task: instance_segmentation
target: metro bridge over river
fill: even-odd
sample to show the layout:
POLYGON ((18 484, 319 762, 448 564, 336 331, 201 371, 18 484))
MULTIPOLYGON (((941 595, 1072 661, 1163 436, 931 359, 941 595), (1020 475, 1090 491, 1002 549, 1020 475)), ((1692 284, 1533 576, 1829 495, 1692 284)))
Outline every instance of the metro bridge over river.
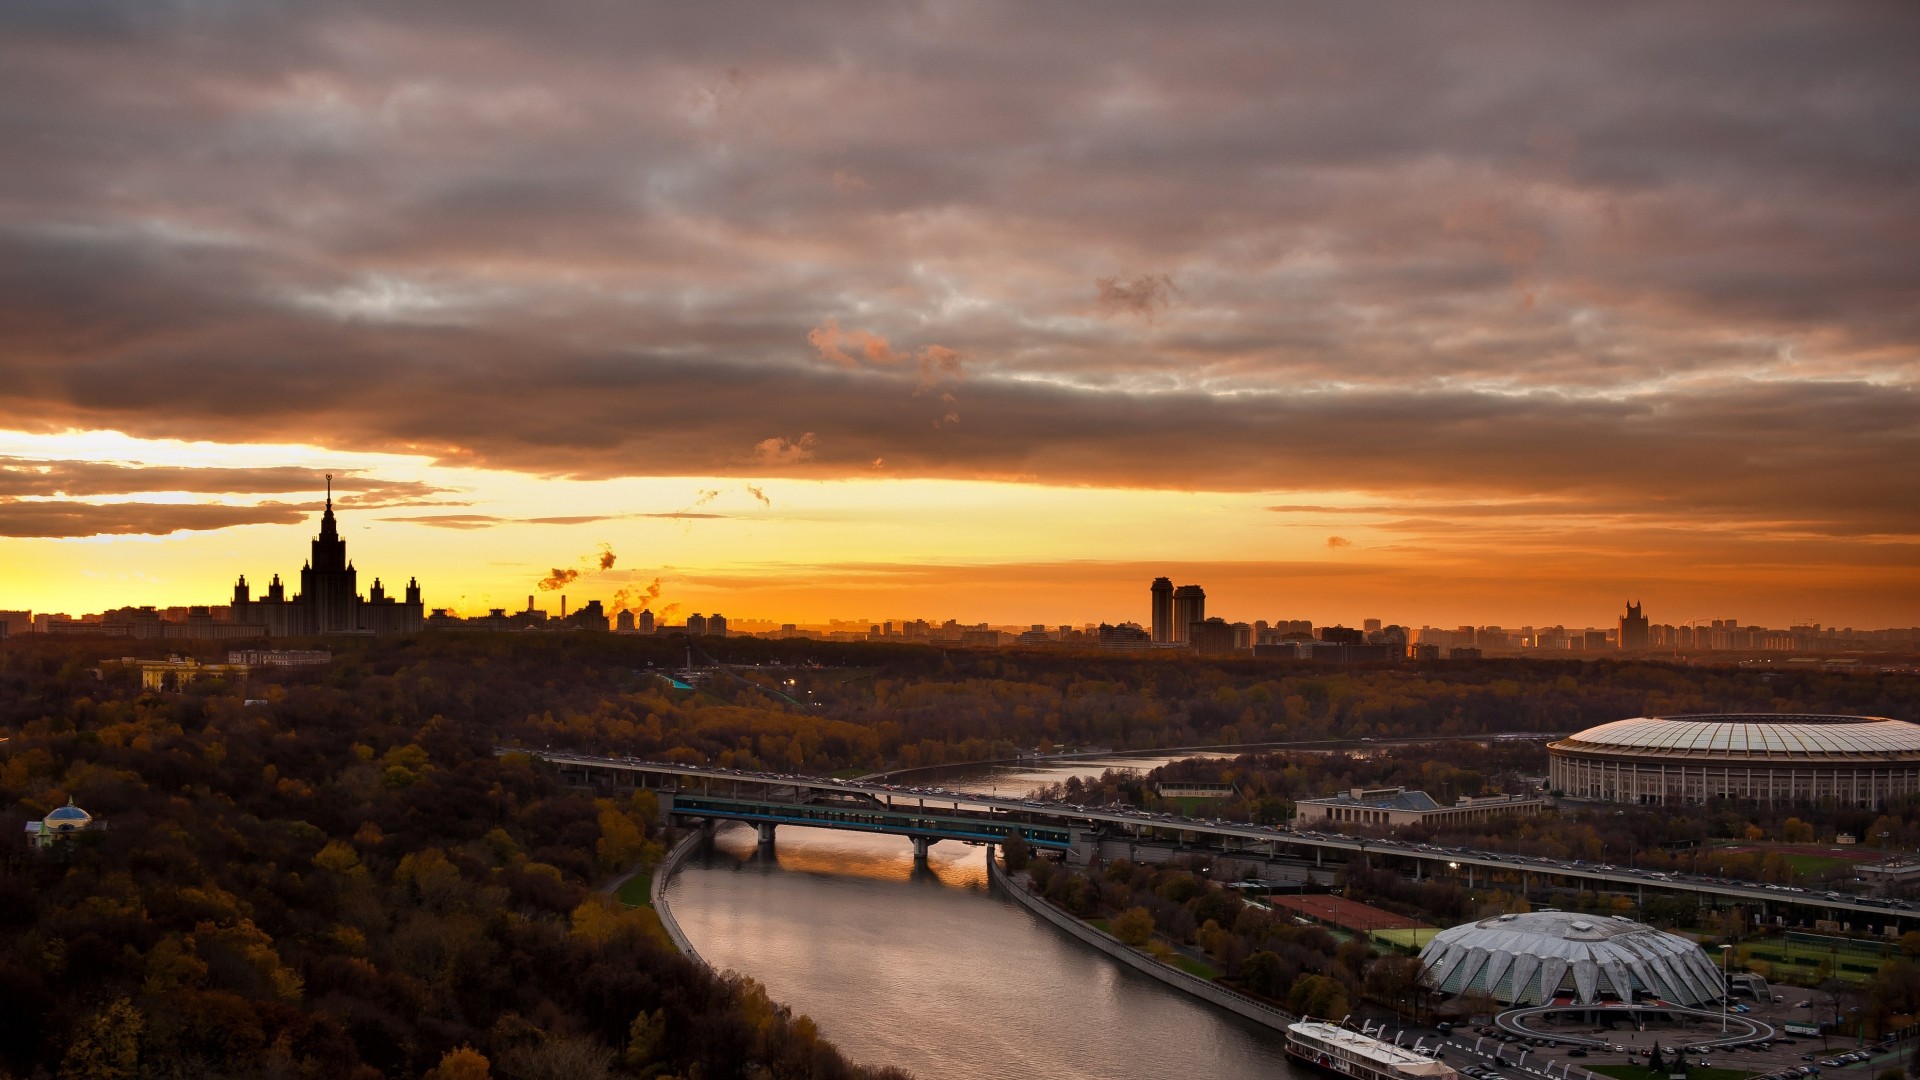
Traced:
POLYGON ((608 793, 639 789, 653 791, 669 820, 741 821, 757 826, 762 844, 772 844, 778 826, 789 825, 900 835, 913 841, 916 858, 924 859, 930 844, 943 840, 999 845, 1017 833, 1032 848, 1064 852, 1072 861, 1085 863, 1111 842, 1154 845, 1260 863, 1323 866, 1359 857, 1403 868, 1416 879, 1437 875, 1477 883, 1513 882, 1522 892, 1556 884, 1596 891, 1632 892, 1642 903, 1647 891, 1694 894, 1704 902, 1747 905, 1765 919, 1785 912, 1903 930, 1920 927, 1920 905, 1847 894, 1833 896, 1775 885, 1560 861, 1553 859, 1119 809, 1095 808, 918 787, 502 747, 496 754, 524 754, 556 766, 570 783, 608 793))

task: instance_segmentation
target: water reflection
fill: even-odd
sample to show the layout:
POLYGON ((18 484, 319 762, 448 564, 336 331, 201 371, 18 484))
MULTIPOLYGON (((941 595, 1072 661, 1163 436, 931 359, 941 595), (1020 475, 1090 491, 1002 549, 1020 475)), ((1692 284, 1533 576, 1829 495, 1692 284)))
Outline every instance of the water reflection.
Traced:
MULTIPOLYGON (((1025 1080, 1098 1080, 1179 1076, 1234 1078, 1293 1076, 1276 1034, 1215 1010, 1111 961, 987 888, 984 849, 949 841, 933 845, 927 865, 916 867, 905 838, 782 826, 773 851, 761 849, 751 828, 722 828, 711 851, 688 861, 666 890, 675 916, 702 955, 717 967, 737 969, 764 982, 773 997, 814 1018, 827 1036, 858 1060, 899 1065, 922 1077, 1019 1077, 1025 1080)), ((982 772, 979 778, 936 780, 943 787, 1018 795, 1037 781, 982 772)), ((1031 769, 1046 783, 1065 778, 1067 771, 1031 769)), ((1098 773, 1109 765, 1083 761, 1071 767, 1098 773)))

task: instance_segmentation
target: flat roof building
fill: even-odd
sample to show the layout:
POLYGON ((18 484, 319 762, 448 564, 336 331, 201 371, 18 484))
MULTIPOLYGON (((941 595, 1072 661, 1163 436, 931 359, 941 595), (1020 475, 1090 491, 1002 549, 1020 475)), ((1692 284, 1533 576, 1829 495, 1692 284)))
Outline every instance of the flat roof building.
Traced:
POLYGON ((1460 798, 1450 806, 1441 805, 1424 792, 1395 787, 1374 789, 1354 788, 1343 794, 1317 799, 1300 800, 1297 804, 1297 819, 1304 823, 1350 823, 1394 828, 1410 825, 1451 825, 1509 814, 1535 815, 1543 809, 1546 801, 1539 796, 1505 795, 1460 798))

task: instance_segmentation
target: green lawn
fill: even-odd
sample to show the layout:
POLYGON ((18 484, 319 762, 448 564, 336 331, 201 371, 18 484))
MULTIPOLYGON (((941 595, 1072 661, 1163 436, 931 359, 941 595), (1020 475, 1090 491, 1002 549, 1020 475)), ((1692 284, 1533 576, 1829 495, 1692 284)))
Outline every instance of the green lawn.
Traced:
POLYGON ((1786 855, 1782 857, 1795 873, 1803 877, 1814 877, 1823 878, 1835 874, 1845 874, 1849 876, 1858 863, 1849 859, 1806 855, 1786 855))
POLYGON ((642 871, 629 880, 618 889, 615 895, 618 900, 628 907, 650 907, 651 871, 642 871))
MULTIPOLYGON (((1188 957, 1176 951, 1168 957, 1166 962, 1175 967, 1204 979, 1213 980, 1219 978, 1220 972, 1205 962, 1188 957)), ((1112 931, 1106 918, 1086 919, 1087 924, 1104 933, 1111 935, 1112 931)))
POLYGON ((1172 965, 1188 973, 1207 980, 1215 980, 1219 974, 1218 970, 1207 963, 1200 961, 1179 953, 1174 953, 1170 958, 1172 965))
POLYGON ((1859 953, 1839 952, 1799 942, 1788 943, 1783 936, 1745 941, 1740 946, 1754 960, 1770 964, 1770 977, 1776 981, 1809 984, 1820 974, 1822 963, 1827 964, 1828 974, 1853 982, 1862 982, 1877 972, 1881 958, 1859 953))
POLYGON ((1372 936, 1375 940, 1385 942, 1400 948, 1412 950, 1421 949, 1440 932, 1440 928, 1420 928, 1418 929, 1391 929, 1373 931, 1372 936))
MULTIPOLYGON (((1589 1071, 1622 1080, 1666 1080, 1667 1072, 1657 1073, 1643 1066, 1622 1064, 1603 1064, 1590 1067, 1589 1071)), ((1689 1080, 1744 1080, 1756 1074, 1752 1071, 1720 1068, 1693 1068, 1688 1069, 1689 1080)))

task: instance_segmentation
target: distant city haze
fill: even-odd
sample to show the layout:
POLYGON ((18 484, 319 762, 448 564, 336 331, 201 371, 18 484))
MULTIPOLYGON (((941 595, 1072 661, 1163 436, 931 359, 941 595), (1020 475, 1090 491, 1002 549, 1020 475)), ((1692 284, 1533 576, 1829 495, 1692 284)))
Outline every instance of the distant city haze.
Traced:
POLYGON ((467 615, 567 597, 777 623, 918 618, 1013 625, 1148 620, 1141 582, 1203 583, 1207 614, 1232 621, 1610 626, 1630 600, 1660 624, 1899 626, 1920 622, 1920 196, 1910 152, 1920 89, 1915 5, 1228 5, 1199 20, 1173 5, 936 4, 892 12, 831 0, 739 15, 724 5, 162 5, 110 2, 0 8, 0 556, 0 607, 82 613, 128 604, 220 603, 237 578, 295 580, 332 471, 342 531, 363 572, 467 615))

